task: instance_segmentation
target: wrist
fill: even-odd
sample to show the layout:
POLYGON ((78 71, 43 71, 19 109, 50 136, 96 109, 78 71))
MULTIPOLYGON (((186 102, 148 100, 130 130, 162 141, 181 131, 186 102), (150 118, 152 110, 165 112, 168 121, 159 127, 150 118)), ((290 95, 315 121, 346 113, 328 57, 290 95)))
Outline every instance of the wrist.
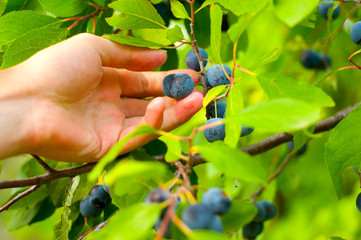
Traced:
POLYGON ((34 99, 30 88, 26 78, 23 78, 19 72, 18 66, 12 68, 0 71, 0 83, 1 87, 0 92, 0 133, 1 131, 0 140, 0 146, 2 150, 0 152, 0 159, 2 159, 14 155, 31 152, 31 125, 28 120, 32 111, 34 99))

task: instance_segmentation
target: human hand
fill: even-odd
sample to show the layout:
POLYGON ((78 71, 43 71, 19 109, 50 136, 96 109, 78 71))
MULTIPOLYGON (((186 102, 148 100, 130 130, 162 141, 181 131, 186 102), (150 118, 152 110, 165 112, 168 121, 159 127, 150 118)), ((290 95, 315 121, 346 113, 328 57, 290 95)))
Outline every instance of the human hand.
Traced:
MULTIPOLYGON (((23 152, 36 154, 56 160, 78 162, 90 162, 99 160, 113 145, 141 124, 147 124, 155 128, 168 131, 182 124, 192 117, 202 106, 203 94, 197 90, 184 99, 178 100, 165 97, 157 97, 153 99, 141 99, 146 97, 163 95, 162 88, 162 80, 169 73, 163 72, 137 72, 153 70, 163 64, 166 59, 166 52, 161 50, 151 50, 117 44, 109 40, 89 34, 80 34, 41 51, 26 61, 14 67, 7 70, 10 77, 20 79, 30 98, 28 109, 23 113, 25 117, 24 123, 26 135, 26 141, 22 143, 18 153, 23 152)), ((155 135, 147 135, 135 138, 128 142, 120 154, 128 152, 144 144, 153 139, 155 135)), ((194 70, 178 70, 171 73, 184 72, 192 75, 194 70)), ((199 81, 197 74, 193 79, 195 83, 199 81)))

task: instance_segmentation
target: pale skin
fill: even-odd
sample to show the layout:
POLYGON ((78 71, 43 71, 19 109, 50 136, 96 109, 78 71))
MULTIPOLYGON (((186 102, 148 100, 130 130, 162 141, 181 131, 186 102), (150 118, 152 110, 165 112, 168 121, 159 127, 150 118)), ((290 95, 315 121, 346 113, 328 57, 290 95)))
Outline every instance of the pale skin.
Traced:
MULTIPOLYGON (((201 91, 196 90, 184 99, 178 100, 162 96, 162 80, 167 74, 181 72, 195 74, 193 70, 177 70, 169 72, 150 72, 163 64, 167 57, 166 52, 162 50, 152 50, 121 45, 100 37, 88 34, 80 34, 39 52, 24 62, 11 68, 0 71, 0 159, 19 154, 27 153, 34 154, 60 161, 83 162, 92 162, 97 161, 108 152, 116 142, 123 138, 141 124, 147 124, 157 129, 168 131, 177 127, 189 120, 202 106, 203 95, 201 91)), ((131 140, 119 154, 123 154, 143 145, 157 136, 151 135, 143 135, 131 140)), ((199 77, 194 74, 193 79, 195 83, 199 82, 199 77)))

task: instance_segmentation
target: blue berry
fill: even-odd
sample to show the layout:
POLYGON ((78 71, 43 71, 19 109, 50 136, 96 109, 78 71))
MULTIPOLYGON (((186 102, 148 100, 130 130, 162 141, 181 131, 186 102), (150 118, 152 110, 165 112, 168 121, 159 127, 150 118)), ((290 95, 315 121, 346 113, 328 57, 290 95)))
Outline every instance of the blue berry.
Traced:
POLYGON ((223 224, 219 216, 215 216, 214 215, 213 220, 209 228, 209 230, 210 230, 221 233, 223 232, 223 224))
POLYGON ((313 50, 309 49, 308 50, 304 50, 301 55, 301 61, 304 67, 310 69, 315 69, 315 68, 323 70, 327 69, 331 64, 331 60, 329 56, 326 54, 321 54, 313 50))
POLYGON ((355 23, 352 27, 350 33, 352 41, 357 44, 361 45, 361 21, 359 21, 355 23))
POLYGON ((90 196, 87 196, 83 198, 80 203, 80 213, 86 218, 98 217, 102 212, 102 209, 97 207, 92 204, 90 200, 90 196))
POLYGON ((220 118, 224 118, 227 105, 222 101, 217 101, 216 104, 216 108, 214 103, 210 107, 210 115, 212 118, 216 118, 216 111, 215 111, 217 108, 217 117, 220 118))
POLYGON ((257 222, 253 221, 243 226, 242 233, 243 233, 243 237, 247 239, 255 239, 263 230, 263 222, 257 222))
POLYGON ((304 67, 310 69, 312 69, 317 68, 317 67, 320 63, 322 59, 321 60, 321 55, 315 51, 310 49, 306 50, 304 50, 301 55, 301 61, 304 67))
POLYGON ((193 230, 202 229, 206 229, 215 231, 220 232, 220 230, 223 230, 223 225, 221 229, 221 226, 220 228, 221 222, 217 220, 218 217, 213 214, 213 213, 206 205, 202 204, 195 204, 197 205, 188 206, 182 213, 181 219, 189 228, 193 230))
POLYGON ((152 190, 151 190, 147 195, 144 201, 148 203, 161 203, 169 199, 170 197, 170 192, 161 188, 156 188, 152 190))
POLYGON ((258 212, 257 210, 257 215, 255 217, 253 221, 258 222, 263 222, 266 216, 266 211, 263 205, 258 203, 255 203, 255 207, 256 205, 258 212))
MULTIPOLYGON (((318 9, 321 16, 326 19, 328 18, 328 13, 329 9, 332 9, 334 5, 334 3, 329 3, 329 4, 327 3, 333 1, 331 0, 323 0, 321 4, 318 5, 318 9)), ((339 15, 340 11, 340 6, 337 6, 333 11, 332 15, 332 19, 334 19, 339 15)))
MULTIPOLYGON (((204 130, 204 135, 208 142, 213 142, 219 140, 223 140, 225 137, 225 126, 226 125, 222 124, 204 130)), ((215 122, 223 120, 224 119, 218 118, 211 118, 204 124, 206 125, 215 122)))
MULTIPOLYGON (((307 146, 306 144, 304 145, 297 151, 296 155, 302 155, 307 150, 307 146)), ((288 150, 290 152, 292 152, 294 147, 294 143, 293 141, 289 141, 287 144, 288 150)))
POLYGON ((329 56, 326 54, 320 54, 321 58, 321 61, 317 67, 319 69, 324 70, 328 68, 331 64, 331 60, 329 56))
POLYGON ((258 202, 258 204, 259 206, 264 208, 266 213, 265 218, 264 220, 268 220, 274 217, 275 217, 276 213, 276 209, 274 205, 270 202, 266 200, 262 200, 258 202))
POLYGON ((356 199, 356 206, 359 212, 361 212, 361 193, 359 193, 356 199))
MULTIPOLYGON (((218 64, 208 69, 206 73, 206 77, 209 83, 212 87, 217 87, 215 86, 230 84, 230 82, 227 77, 222 68, 220 64, 218 64)), ((227 73, 230 78, 232 74, 232 71, 227 65, 223 64, 223 67, 227 73)))
MULTIPOLYGON (((200 71, 200 66, 196 53, 195 53, 192 48, 191 50, 189 50, 187 54, 185 59, 186 65, 188 69, 192 69, 196 71, 200 71)), ((201 48, 198 48, 202 59, 208 59, 208 56, 205 50, 201 48)), ((207 64, 207 61, 204 61, 203 64, 204 68, 207 64)))
POLYGON ((249 127, 242 125, 241 133, 241 137, 247 136, 247 135, 251 134, 254 130, 254 128, 249 127))
POLYGON ((162 89, 165 95, 170 97, 173 98, 174 98, 171 93, 170 91, 171 85, 171 83, 175 75, 176 74, 171 74, 167 75, 163 80, 162 87, 162 89))
POLYGON ((224 214, 228 212, 230 210, 231 206, 231 201, 229 197, 225 195, 221 188, 214 187, 207 190, 202 197, 202 204, 206 205, 214 214, 224 214))
POLYGON ((106 186, 102 185, 95 185, 90 191, 89 195, 91 203, 95 206, 103 209, 108 206, 111 202, 111 197, 108 191, 106 186))
POLYGON ((171 74, 166 76, 163 80, 162 88, 165 95, 169 96, 170 97, 178 99, 182 99, 192 93, 194 87, 194 83, 192 79, 188 74, 183 73, 180 73, 176 74, 171 74))

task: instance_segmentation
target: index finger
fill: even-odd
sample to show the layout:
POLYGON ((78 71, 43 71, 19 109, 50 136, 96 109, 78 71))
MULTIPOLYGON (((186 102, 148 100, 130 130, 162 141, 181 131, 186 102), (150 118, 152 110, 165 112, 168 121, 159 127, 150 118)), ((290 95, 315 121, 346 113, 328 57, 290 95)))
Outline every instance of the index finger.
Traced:
POLYGON ((167 57, 167 52, 164 50, 155 50, 119 44, 105 38, 90 34, 86 33, 82 33, 75 36, 69 39, 76 45, 79 45, 79 48, 88 48, 85 50, 94 50, 98 54, 101 59, 102 65, 107 67, 124 68, 135 71, 146 71, 153 70, 162 65, 166 61, 167 57))

